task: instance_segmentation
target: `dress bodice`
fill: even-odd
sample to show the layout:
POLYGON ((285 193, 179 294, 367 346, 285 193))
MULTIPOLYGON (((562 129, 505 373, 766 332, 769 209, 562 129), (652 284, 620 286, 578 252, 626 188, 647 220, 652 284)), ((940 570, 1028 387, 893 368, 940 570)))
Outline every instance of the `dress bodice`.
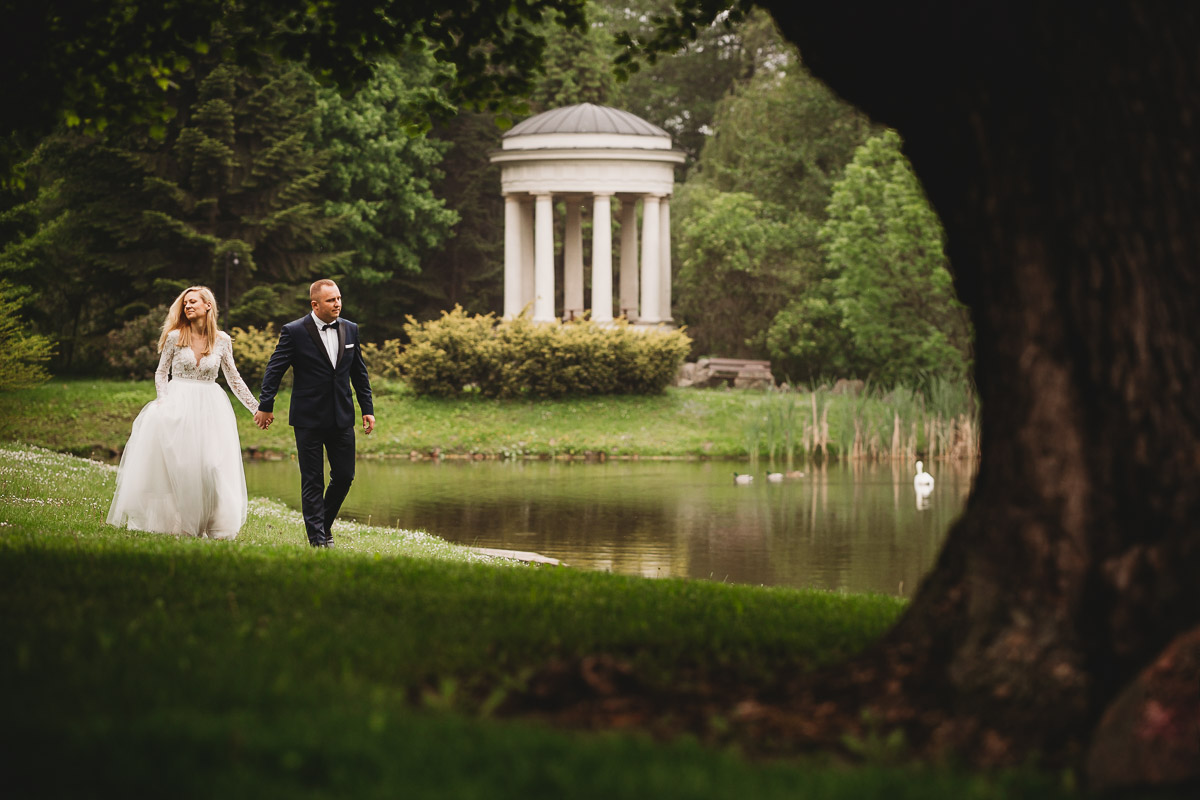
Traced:
POLYGON ((219 371, 224 371, 227 383, 242 404, 253 413, 258 410, 258 403, 238 372, 233 358, 231 338, 225 332, 219 332, 210 353, 198 360, 192 348, 178 346, 179 330, 169 332, 155 375, 156 392, 160 398, 166 389, 169 375, 173 377, 208 382, 215 382, 219 371))

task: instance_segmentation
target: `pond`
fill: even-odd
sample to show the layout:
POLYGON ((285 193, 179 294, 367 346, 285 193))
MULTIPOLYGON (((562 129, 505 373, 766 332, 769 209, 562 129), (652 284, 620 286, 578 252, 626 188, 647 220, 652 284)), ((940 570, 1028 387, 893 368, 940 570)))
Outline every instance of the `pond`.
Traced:
MULTIPOLYGON (((967 467, 943 462, 925 466, 937 481, 933 493, 923 502, 916 498, 908 465, 837 465, 804 471, 804 476, 771 484, 760 466, 751 485, 734 485, 733 472, 751 470, 747 463, 675 461, 457 461, 359 460, 354 484, 341 515, 364 522, 425 531, 459 544, 535 552, 561 560, 574 567, 650 577, 683 577, 752 584, 909 595, 931 567, 950 526, 962 511, 973 475, 967 467)), ((299 509, 299 478, 294 462, 248 461, 245 469, 250 494, 275 497, 299 509)))

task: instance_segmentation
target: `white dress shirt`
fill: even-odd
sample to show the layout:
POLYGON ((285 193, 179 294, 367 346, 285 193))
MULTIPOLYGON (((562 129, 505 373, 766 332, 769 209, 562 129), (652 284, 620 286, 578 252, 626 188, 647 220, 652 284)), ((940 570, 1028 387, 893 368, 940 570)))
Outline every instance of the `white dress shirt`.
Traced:
POLYGON ((317 330, 325 346, 332 365, 336 367, 337 360, 338 334, 337 330, 332 328, 325 330, 322 328, 327 324, 323 321, 312 311, 312 317, 317 326, 317 330))

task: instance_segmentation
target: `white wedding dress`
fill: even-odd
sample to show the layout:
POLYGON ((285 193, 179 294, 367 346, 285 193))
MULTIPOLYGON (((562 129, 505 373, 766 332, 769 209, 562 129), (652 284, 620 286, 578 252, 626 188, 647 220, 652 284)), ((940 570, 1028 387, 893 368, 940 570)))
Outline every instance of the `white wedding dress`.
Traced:
POLYGON ((234 539, 247 518, 247 495, 241 449, 233 408, 224 390, 216 382, 218 370, 223 370, 228 384, 243 405, 254 413, 259 405, 238 373, 233 359, 231 338, 220 332, 210 353, 198 361, 190 347, 178 347, 179 331, 169 333, 155 376, 157 399, 146 405, 135 420, 119 466, 116 490, 106 522, 137 530, 225 539, 234 539))

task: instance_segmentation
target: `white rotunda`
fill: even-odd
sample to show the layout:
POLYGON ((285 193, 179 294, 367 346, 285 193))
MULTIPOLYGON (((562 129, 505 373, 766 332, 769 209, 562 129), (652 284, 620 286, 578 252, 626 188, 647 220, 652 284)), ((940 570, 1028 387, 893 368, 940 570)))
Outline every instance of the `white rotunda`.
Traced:
POLYGON ((532 319, 542 322, 578 318, 584 313, 583 216, 590 212, 592 221, 591 318, 604 324, 621 315, 640 326, 671 322, 670 203, 676 165, 684 161, 684 153, 673 149, 669 133, 626 111, 585 103, 551 110, 523 121, 504 134, 501 149, 490 154, 490 161, 500 164, 505 208, 505 283, 504 316, 511 319, 532 303, 532 319), (554 202, 561 197, 566 208, 563 244, 563 310, 555 310, 555 241, 554 202), (614 310, 612 221, 614 197, 620 214, 618 305, 614 310), (637 205, 642 204, 641 235, 639 241, 637 205))

